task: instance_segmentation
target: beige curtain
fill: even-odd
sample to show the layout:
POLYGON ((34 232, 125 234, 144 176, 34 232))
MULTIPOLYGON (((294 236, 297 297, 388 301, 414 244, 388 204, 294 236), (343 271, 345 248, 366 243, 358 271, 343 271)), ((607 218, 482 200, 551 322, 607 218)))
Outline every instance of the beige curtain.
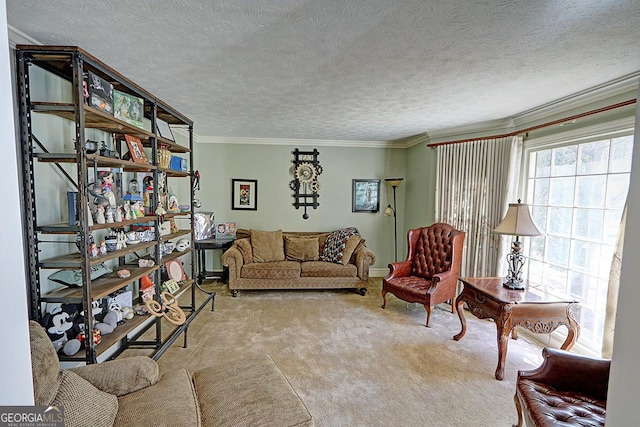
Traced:
POLYGON ((437 154, 436 202, 436 221, 447 223, 466 232, 461 271, 461 276, 496 276, 503 266, 503 261, 509 246, 509 241, 491 232, 502 219, 510 202, 515 202, 517 179, 517 166, 519 165, 522 137, 515 136, 436 146, 437 154))
POLYGON ((613 256, 608 287, 607 300, 604 329, 603 334, 603 340, 601 353, 603 358, 611 358, 612 356, 615 326, 615 320, 617 311, 618 297, 621 267, 623 252, 624 235, 625 231, 627 212, 627 207, 625 205, 617 238, 615 251, 613 256))

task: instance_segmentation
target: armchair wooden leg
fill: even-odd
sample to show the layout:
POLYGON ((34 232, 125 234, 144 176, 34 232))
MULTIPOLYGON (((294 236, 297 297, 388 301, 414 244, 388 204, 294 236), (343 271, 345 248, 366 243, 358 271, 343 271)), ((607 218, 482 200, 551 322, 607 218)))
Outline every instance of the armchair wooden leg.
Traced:
POLYGON ((387 291, 383 290, 381 292, 383 299, 383 305, 380 307, 384 309, 386 306, 386 297, 387 291))
POLYGON ((426 327, 430 327, 430 322, 432 309, 429 305, 425 304, 424 307, 427 312, 426 325, 426 327))
POLYGON ((514 400, 517 412, 518 418, 517 425, 512 426, 514 427, 523 427, 523 414, 521 404, 517 394, 517 392, 514 396, 514 400))

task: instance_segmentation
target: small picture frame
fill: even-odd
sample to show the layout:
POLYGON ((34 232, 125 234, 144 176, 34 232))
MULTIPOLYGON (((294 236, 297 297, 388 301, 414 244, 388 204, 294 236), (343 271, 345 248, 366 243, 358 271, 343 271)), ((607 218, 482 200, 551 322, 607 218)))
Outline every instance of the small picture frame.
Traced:
POLYGON ((257 180, 239 179, 232 179, 232 210, 257 210, 257 180))
POLYGON ((130 155, 133 162, 143 164, 149 164, 147 159, 140 139, 136 137, 129 135, 125 134, 124 137, 127 144, 130 155))
POLYGON ((215 239, 236 239, 237 226, 237 222, 219 222, 215 224, 215 239))
POLYGON ((352 212, 357 212, 374 213, 379 211, 380 201, 380 179, 352 179, 352 212))
POLYGON ((157 119, 156 122, 159 136, 168 140, 175 142, 175 140, 170 127, 168 123, 160 119, 157 119))

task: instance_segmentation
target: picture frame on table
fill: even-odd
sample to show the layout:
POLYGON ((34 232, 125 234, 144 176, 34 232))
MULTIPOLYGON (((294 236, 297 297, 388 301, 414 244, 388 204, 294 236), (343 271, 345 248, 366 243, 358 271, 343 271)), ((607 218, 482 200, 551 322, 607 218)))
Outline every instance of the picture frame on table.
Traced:
POLYGON ((141 164, 149 164, 141 141, 139 138, 129 135, 125 134, 124 137, 128 147, 129 153, 133 162, 141 164))
POLYGON ((232 179, 232 210, 257 210, 257 190, 258 182, 257 180, 243 179, 232 179))
POLYGON ((352 212, 374 213, 379 211, 380 207, 380 179, 352 179, 352 212))

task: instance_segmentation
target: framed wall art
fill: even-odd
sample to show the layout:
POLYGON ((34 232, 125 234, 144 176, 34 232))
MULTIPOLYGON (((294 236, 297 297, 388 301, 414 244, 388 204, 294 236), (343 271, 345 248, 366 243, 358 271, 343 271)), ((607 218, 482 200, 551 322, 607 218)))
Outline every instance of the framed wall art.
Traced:
POLYGON ((352 212, 367 212, 374 213, 379 211, 380 189, 380 179, 352 179, 352 212))
POLYGON ((232 210, 257 210, 257 180, 237 179, 232 179, 232 210))

